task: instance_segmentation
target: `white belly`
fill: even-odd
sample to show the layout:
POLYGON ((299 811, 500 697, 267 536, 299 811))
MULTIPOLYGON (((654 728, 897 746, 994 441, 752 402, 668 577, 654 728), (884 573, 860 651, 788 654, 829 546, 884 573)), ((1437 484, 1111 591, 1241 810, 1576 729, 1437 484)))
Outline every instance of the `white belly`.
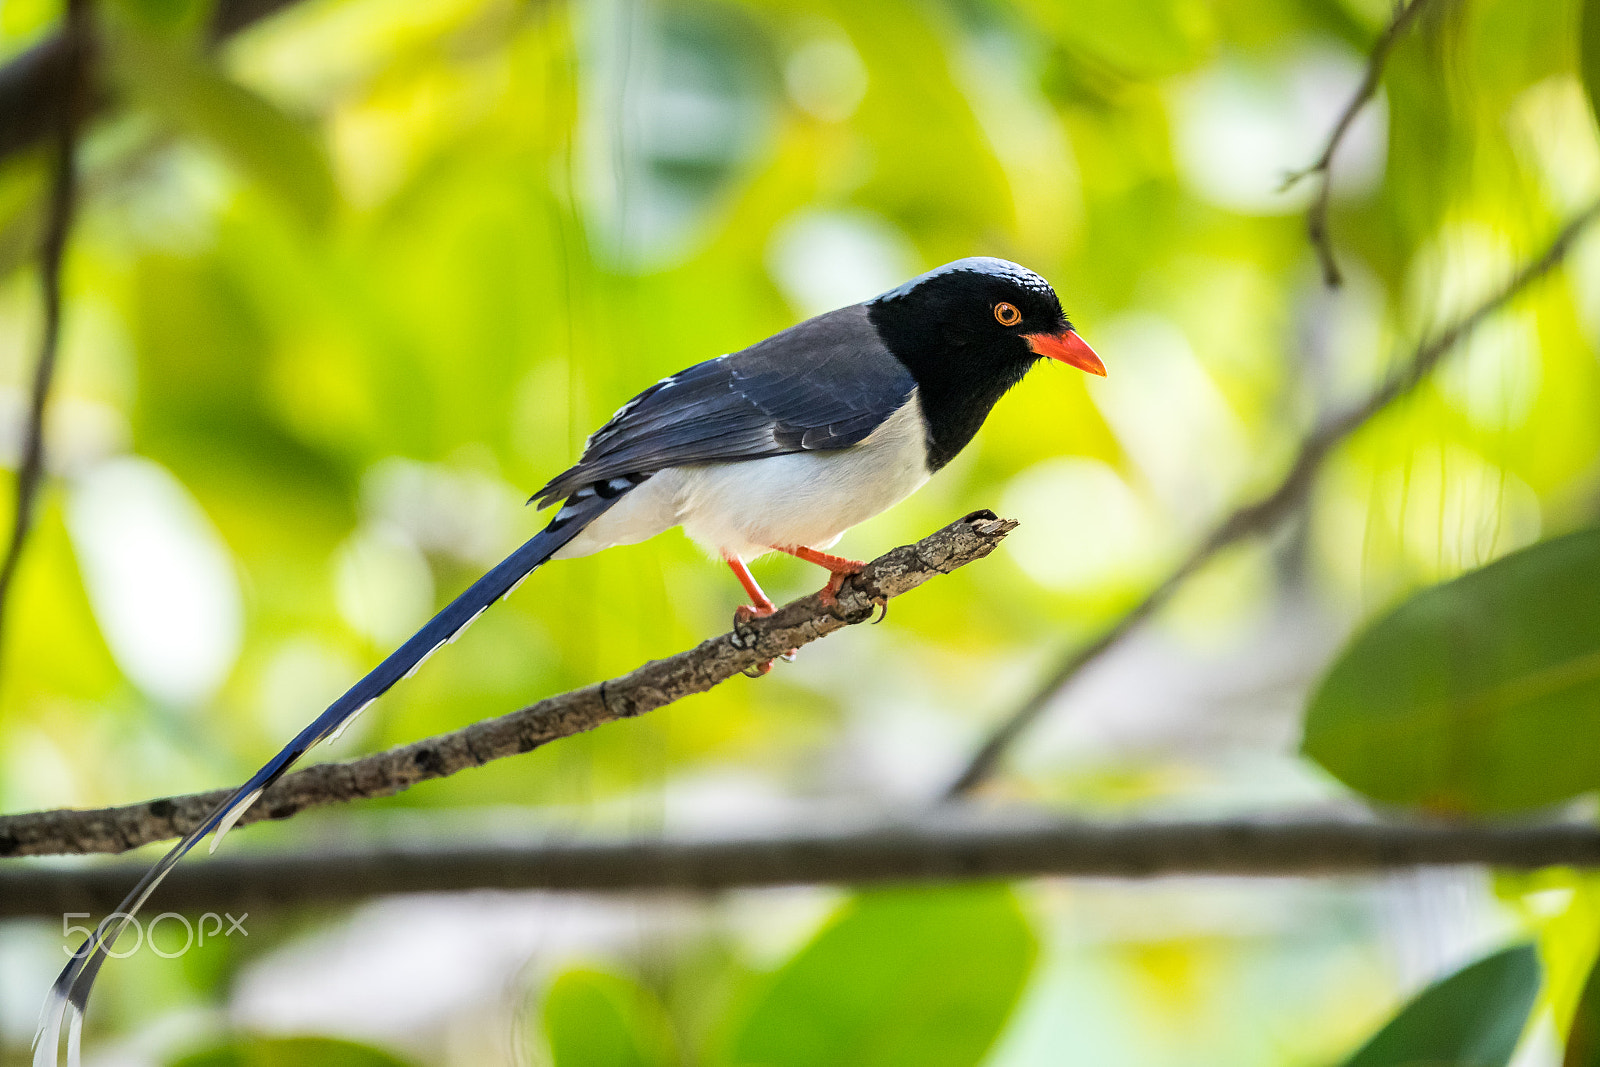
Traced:
POLYGON ((912 400, 857 446, 839 451, 806 452, 745 461, 665 469, 631 491, 556 555, 560 559, 586 555, 614 545, 637 543, 678 524, 705 549, 725 558, 749 559, 781 546, 828 548, 849 528, 903 500, 928 480, 925 425, 914 394, 912 400))

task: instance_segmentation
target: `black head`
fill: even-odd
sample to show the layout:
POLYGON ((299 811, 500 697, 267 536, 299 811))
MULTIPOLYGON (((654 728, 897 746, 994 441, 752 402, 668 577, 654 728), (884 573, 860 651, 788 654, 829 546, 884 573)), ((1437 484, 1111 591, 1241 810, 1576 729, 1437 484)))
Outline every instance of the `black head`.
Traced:
POLYGON ((954 261, 911 280, 866 303, 869 319, 890 351, 909 369, 918 383, 921 404, 930 428, 929 463, 934 470, 944 465, 969 442, 996 401, 1044 355, 1102 376, 1105 372, 1098 358, 1073 330, 1052 287, 1042 277, 1014 263, 986 256, 954 261))

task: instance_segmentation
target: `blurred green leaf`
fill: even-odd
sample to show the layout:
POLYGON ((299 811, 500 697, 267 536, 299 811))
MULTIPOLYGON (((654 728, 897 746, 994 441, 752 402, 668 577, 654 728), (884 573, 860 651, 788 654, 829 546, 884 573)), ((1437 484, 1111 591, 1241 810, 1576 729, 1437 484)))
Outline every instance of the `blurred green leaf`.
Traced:
POLYGON ((1594 116, 1600 122, 1600 0, 1583 0, 1580 19, 1580 70, 1582 79, 1594 116))
POLYGON ((1176 73, 1193 68, 1209 55, 1215 35, 1214 15, 1209 5, 1191 0, 1070 0, 1065 2, 1026 0, 1019 6, 1063 42, 1089 53, 1126 76, 1148 77, 1176 73))
POLYGON ((1540 986, 1541 971, 1535 946, 1527 944, 1506 949, 1476 962, 1424 989, 1342 1067, 1505 1067, 1517 1045, 1540 986))
POLYGON ((165 32, 193 33, 202 29, 209 21, 216 5, 214 0, 120 0, 115 6, 119 12, 124 12, 143 26, 165 32))
POLYGON ((1513 810, 1558 802, 1600 785, 1600 596, 1600 528, 1538 544, 1454 580, 1422 591, 1357 635, 1333 665, 1310 701, 1303 750, 1347 784, 1375 800, 1452 812, 1513 810))
POLYGON ((237 1039, 170 1060, 169 1067, 410 1067, 410 1062, 378 1048, 344 1040, 319 1037, 237 1039))
POLYGON ((1600 965, 1590 970, 1569 1029, 1563 1061, 1563 1067, 1600 1067, 1600 965))
POLYGON ((778 972, 737 1029, 728 1059, 731 1064, 777 1067, 959 1067, 978 1063, 1000 1033, 1022 990, 1036 952, 1035 938, 1012 893, 1002 886, 878 892, 862 896, 778 972))
POLYGON ((331 214, 338 193, 325 150, 310 126, 290 116, 269 101, 228 78, 204 54, 178 39, 122 26, 107 35, 113 76, 132 100, 158 114, 178 128, 207 141, 247 175, 273 191, 311 226, 321 226, 331 214))
POLYGON ((40 154, 32 154, 8 162, 0 168, 0 278, 4 278, 36 254, 41 233, 50 174, 45 158, 40 154))
POLYGON ((561 975, 552 985, 544 1002, 544 1023, 554 1067, 668 1067, 680 1061, 670 1021, 654 995, 628 978, 592 970, 573 970, 561 975))

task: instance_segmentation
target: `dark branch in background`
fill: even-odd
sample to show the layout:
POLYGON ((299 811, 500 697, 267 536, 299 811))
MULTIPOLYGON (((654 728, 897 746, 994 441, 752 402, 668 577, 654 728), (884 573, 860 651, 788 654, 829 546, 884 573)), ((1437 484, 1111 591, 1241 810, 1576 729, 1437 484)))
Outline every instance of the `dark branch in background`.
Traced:
MULTIPOLYGON (((44 141, 61 124, 61 116, 71 110, 68 102, 73 81, 73 49, 70 28, 38 44, 0 68, 0 161, 44 141)), ((207 36, 214 45, 287 6, 296 0, 217 0, 207 36)), ((92 107, 104 102, 96 96, 90 96, 76 112, 80 122, 92 107)))
MULTIPOLYGON (((264 819, 283 819, 315 806, 395 794, 419 782, 532 750, 552 741, 643 713, 708 689, 753 666, 870 617, 877 605, 990 553, 1017 524, 984 511, 967 516, 916 543, 887 552, 846 583, 833 607, 823 605, 817 594, 795 601, 771 616, 746 623, 691 650, 645 664, 627 675, 547 699, 521 710, 422 741, 349 762, 321 764, 287 775, 264 793, 240 820, 240 825, 264 819)), ((106 809, 45 811, 0 817, 0 857, 116 852, 184 834, 203 821, 232 790, 219 790, 106 809)))
POLYGON ((298 1, 296 0, 219 0, 214 7, 208 35, 212 45, 219 45, 230 37, 298 1))
POLYGON ((70 230, 77 185, 76 160, 79 128, 86 117, 90 92, 92 45, 88 0, 69 0, 64 28, 60 37, 59 84, 53 117, 55 124, 54 171, 39 267, 43 317, 40 351, 34 374, 26 417, 21 427, 12 533, 4 558, 0 563, 0 634, 3 634, 5 613, 16 574, 33 522, 39 488, 44 474, 44 417, 57 363, 62 312, 62 263, 70 230))
POLYGON ((1371 48, 1363 79, 1338 119, 1319 157, 1309 166, 1286 176, 1280 191, 1286 191, 1313 174, 1319 178, 1317 191, 1307 211, 1307 227, 1309 240, 1318 256, 1326 285, 1333 289, 1342 285, 1342 277, 1337 265, 1328 228, 1332 178, 1331 167, 1334 155, 1357 117, 1377 92, 1390 53, 1398 40, 1416 19, 1429 0, 1409 0, 1396 14, 1371 48))
MULTIPOLYGON (((1387 824, 1323 818, 1291 820, 1236 819, 1209 823, 1065 820, 1037 812, 978 813, 948 809, 911 821, 719 838, 686 837, 469 845, 453 840, 433 844, 248 854, 182 865, 162 885, 162 906, 179 910, 260 909, 298 905, 352 903, 380 894, 474 890, 703 891, 792 884, 897 882, 1049 876, 1144 877, 1180 875, 1325 875, 1421 866, 1465 864, 1530 869, 1556 865, 1600 867, 1600 829, 1578 825, 1387 824)), ((0 918, 88 913, 97 917, 116 907, 144 867, 122 862, 92 867, 30 864, 0 869, 0 918)))
POLYGON ((1404 364, 1394 371, 1361 402, 1330 418, 1303 439, 1289 469, 1273 489, 1225 517, 1158 586, 1086 644, 1073 651, 1018 709, 994 729, 947 791, 947 798, 965 794, 991 776, 1012 744, 1044 712, 1056 695, 1081 671, 1146 618, 1165 604, 1183 583, 1225 548, 1273 529, 1305 499, 1325 458, 1335 447, 1400 398, 1410 393, 1456 345, 1488 318, 1564 260, 1578 236, 1600 216, 1600 203, 1595 203, 1567 223, 1542 255, 1521 267, 1503 287, 1467 315, 1419 345, 1404 364))

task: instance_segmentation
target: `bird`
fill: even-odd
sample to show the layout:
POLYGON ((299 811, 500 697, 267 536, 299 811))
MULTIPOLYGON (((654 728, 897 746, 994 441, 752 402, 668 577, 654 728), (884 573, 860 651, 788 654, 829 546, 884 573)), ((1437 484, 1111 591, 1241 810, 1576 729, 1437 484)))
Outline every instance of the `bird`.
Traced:
POLYGON ((468 588, 310 723, 150 869, 121 904, 80 946, 49 991, 35 1044, 35 1067, 56 1064, 63 1025, 67 1028, 68 1062, 76 1065, 89 992, 117 936, 179 860, 210 833, 212 850, 256 799, 314 745, 337 734, 353 719, 545 563, 641 542, 676 526, 728 565, 751 601, 736 613, 744 620, 776 610, 747 567, 751 559, 775 551, 799 557, 829 572, 821 597, 828 602, 863 563, 828 553, 845 531, 910 496, 970 443, 998 400, 1043 358, 1103 376, 1105 365, 1071 325, 1051 284, 1028 268, 999 258, 973 257, 946 263, 871 299, 807 319, 745 349, 716 357, 662 379, 627 402, 589 438, 579 460, 532 495, 539 508, 561 505, 544 528, 468 588))

